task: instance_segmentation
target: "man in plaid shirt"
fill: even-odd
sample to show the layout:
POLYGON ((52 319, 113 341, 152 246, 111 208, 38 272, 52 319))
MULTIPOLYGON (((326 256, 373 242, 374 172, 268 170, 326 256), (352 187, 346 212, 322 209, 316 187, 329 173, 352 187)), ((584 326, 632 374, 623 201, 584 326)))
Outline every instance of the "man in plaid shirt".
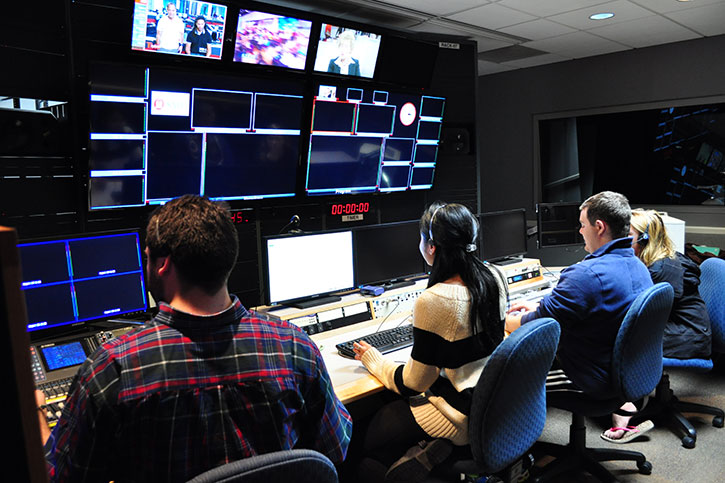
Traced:
POLYGON ((51 481, 185 481, 210 468, 253 455, 292 448, 309 448, 321 452, 337 464, 344 459, 350 439, 352 422, 348 412, 336 396, 319 350, 303 331, 288 323, 265 320, 247 311, 235 296, 227 292, 227 280, 238 254, 237 233, 226 210, 204 198, 190 194, 164 204, 149 219, 146 238, 146 270, 149 289, 159 304, 159 314, 147 325, 104 344, 84 362, 73 382, 62 416, 51 434, 41 414, 41 425, 51 481))

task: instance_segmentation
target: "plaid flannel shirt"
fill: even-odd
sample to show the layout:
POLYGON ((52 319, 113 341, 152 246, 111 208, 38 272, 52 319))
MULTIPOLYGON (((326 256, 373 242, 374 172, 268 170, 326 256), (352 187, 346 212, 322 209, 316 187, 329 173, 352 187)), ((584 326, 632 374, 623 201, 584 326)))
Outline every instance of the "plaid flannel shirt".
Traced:
POLYGON ((148 325, 106 343, 85 361, 74 380, 61 417, 45 447, 51 481, 185 481, 206 470, 228 462, 263 453, 294 448, 309 448, 319 451, 335 462, 343 461, 350 439, 352 422, 348 412, 336 396, 319 350, 303 331, 289 323, 262 319, 251 315, 233 295, 233 305, 222 313, 210 316, 192 316, 161 303, 159 313, 148 325))

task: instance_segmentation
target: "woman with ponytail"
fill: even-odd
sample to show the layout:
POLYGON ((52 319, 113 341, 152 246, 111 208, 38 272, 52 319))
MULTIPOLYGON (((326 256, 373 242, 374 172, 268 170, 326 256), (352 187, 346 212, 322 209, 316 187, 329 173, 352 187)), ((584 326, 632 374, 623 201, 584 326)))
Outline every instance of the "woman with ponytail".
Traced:
POLYGON ((382 481, 382 475, 393 481, 421 481, 432 467, 447 458, 454 446, 468 445, 468 421, 472 392, 491 353, 503 339, 507 292, 505 281, 495 268, 482 262, 477 256, 478 221, 464 205, 436 203, 428 207, 420 221, 420 252, 431 268, 427 288, 416 301, 413 311, 414 342, 410 359, 404 365, 384 357, 379 351, 362 340, 355 345, 356 358, 389 389, 403 396, 381 408, 371 420, 364 437, 364 448, 367 462, 360 476, 363 481, 382 481))

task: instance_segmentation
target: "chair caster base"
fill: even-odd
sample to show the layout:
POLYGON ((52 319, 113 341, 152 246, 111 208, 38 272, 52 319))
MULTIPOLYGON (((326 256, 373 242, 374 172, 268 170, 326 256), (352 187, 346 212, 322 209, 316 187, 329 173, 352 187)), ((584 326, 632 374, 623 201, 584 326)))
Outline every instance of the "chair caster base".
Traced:
POLYGON ((714 418, 713 419, 713 423, 712 421, 713 426, 719 428, 723 428, 724 424, 723 417, 718 416, 714 418))
POLYGON ((689 436, 687 436, 682 438, 682 446, 688 449, 690 449, 694 448, 696 444, 696 440, 689 436))
POLYGON ((650 475, 652 472, 652 465, 649 461, 645 461, 637 464, 638 469, 640 474, 646 475, 650 475))

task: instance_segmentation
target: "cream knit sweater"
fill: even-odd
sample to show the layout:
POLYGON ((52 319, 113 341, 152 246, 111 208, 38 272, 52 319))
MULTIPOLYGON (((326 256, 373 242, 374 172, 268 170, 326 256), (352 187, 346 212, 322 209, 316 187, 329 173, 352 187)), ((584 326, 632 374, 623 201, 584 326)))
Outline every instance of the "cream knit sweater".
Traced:
MULTIPOLYGON (((455 284, 439 283, 423 292, 414 305, 413 314, 413 324, 415 332, 413 354, 404 366, 387 359, 375 347, 366 351, 362 358, 363 365, 389 389, 400 394, 426 393, 411 400, 411 409, 416 420, 423 430, 432 437, 448 439, 456 445, 468 445, 468 416, 455 408, 441 396, 434 394, 429 390, 439 377, 446 378, 457 392, 475 387, 490 353, 480 358, 465 350, 462 355, 460 349, 473 338, 469 322, 469 314, 471 299, 467 287, 455 284), (436 354, 428 356, 431 351, 436 354)), ((499 286, 500 298, 499 302, 501 319, 505 318, 506 300, 504 282, 495 270, 491 270, 499 286)))

